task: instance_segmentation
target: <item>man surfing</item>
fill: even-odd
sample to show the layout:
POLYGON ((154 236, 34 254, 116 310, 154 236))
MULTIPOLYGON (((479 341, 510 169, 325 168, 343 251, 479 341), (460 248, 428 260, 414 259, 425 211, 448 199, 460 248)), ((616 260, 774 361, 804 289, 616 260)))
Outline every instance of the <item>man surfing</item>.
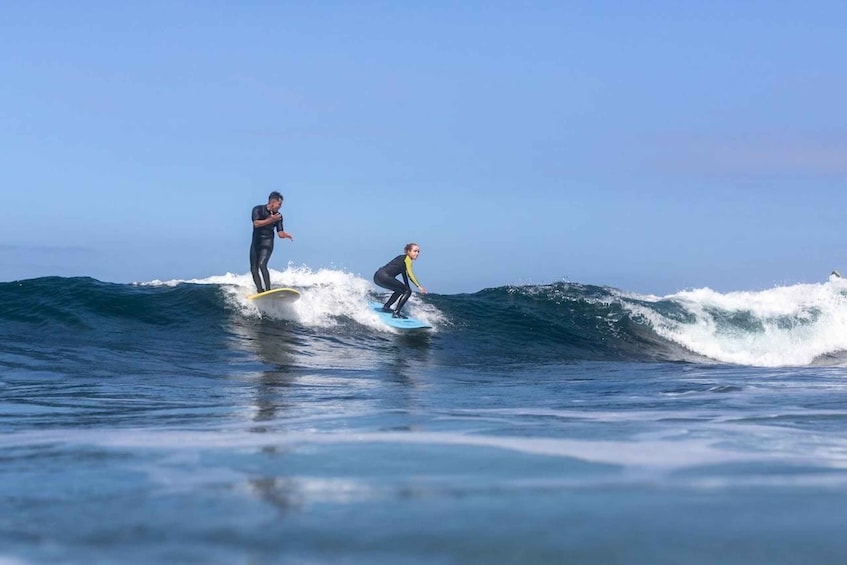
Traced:
POLYGON ((274 191, 269 194, 268 203, 255 206, 252 211, 252 222, 253 226, 252 241, 250 251, 250 263, 251 273, 258 293, 270 291, 270 276, 267 265, 274 248, 274 229, 279 238, 286 238, 293 241, 293 235, 283 230, 283 218, 279 211, 283 203, 283 197, 278 191, 274 191))

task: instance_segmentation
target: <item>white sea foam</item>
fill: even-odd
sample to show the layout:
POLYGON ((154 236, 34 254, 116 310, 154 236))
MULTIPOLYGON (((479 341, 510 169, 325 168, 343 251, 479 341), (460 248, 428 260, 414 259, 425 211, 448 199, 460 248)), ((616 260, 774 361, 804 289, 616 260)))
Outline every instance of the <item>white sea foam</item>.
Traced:
POLYGON ((695 353, 723 362, 754 366, 800 366, 810 364, 822 356, 847 350, 847 280, 831 276, 829 281, 818 284, 801 284, 756 291, 721 293, 705 288, 681 292, 660 298, 649 296, 621 296, 625 307, 634 313, 648 320, 658 335, 683 346, 695 353), (693 322, 676 320, 660 313, 659 309, 628 301, 626 298, 636 298, 643 302, 671 301, 681 306, 692 317, 693 322))
POLYGON ((520 437, 450 432, 383 432, 351 431, 334 432, 292 431, 279 432, 270 430, 260 434, 238 430, 221 433, 143 429, 129 430, 77 430, 71 434, 61 431, 24 432, 0 437, 0 446, 60 443, 82 445, 95 445, 108 448, 131 449, 185 450, 188 445, 191 450, 244 449, 260 449, 269 448, 302 449, 309 446, 357 444, 380 444, 443 446, 496 449, 529 455, 571 458, 588 462, 640 468, 649 468, 669 470, 742 461, 763 461, 780 458, 775 454, 742 452, 717 446, 712 441, 704 439, 690 439, 682 441, 655 439, 635 441, 591 440, 533 437, 520 437))
MULTIPOLYGON (((256 292, 250 273, 240 274, 229 273, 197 279, 161 281, 157 280, 138 284, 153 286, 174 286, 185 283, 220 285, 229 305, 244 316, 292 320, 309 327, 326 328, 336 326, 342 318, 352 319, 359 324, 381 331, 390 332, 394 331, 380 322, 377 314, 370 309, 369 302, 382 299, 387 291, 375 287, 372 282, 346 271, 329 269, 312 270, 308 267, 289 264, 285 271, 270 270, 271 286, 297 288, 301 293, 301 299, 292 303, 257 303, 246 298, 256 292)), ((423 303, 417 295, 413 294, 404 311, 436 328, 445 321, 443 315, 432 305, 423 303)))

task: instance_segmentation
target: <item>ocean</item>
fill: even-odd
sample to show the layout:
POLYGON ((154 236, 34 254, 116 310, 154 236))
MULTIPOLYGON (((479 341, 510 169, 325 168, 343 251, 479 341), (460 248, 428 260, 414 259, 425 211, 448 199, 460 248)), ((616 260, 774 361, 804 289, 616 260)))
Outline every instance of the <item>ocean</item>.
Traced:
POLYGON ((298 303, 259 306, 245 299, 253 290, 249 275, 227 274, 203 279, 115 284, 88 278, 41 278, 0 283, 0 564, 451 564, 455 563, 576 564, 842 564, 847 550, 847 320, 847 280, 724 293, 702 288, 659 297, 576 283, 488 288, 469 294, 412 296, 407 311, 434 326, 432 331, 401 333, 381 325, 367 303, 380 298, 371 282, 348 272, 293 268, 271 272, 274 285, 301 289, 298 303))

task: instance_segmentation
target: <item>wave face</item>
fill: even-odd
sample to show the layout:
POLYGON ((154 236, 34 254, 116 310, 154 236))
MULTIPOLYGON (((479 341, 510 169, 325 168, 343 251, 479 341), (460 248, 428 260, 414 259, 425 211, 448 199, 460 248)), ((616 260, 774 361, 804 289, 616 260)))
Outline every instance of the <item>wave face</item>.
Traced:
MULTIPOLYGON (((847 365, 847 281, 834 278, 823 283, 777 287, 761 291, 721 293, 705 288, 660 297, 633 294, 607 287, 568 283, 490 288, 471 294, 414 296, 408 305, 409 313, 432 324, 435 330, 427 337, 400 336, 401 339, 430 339, 429 353, 446 365, 471 366, 559 362, 563 361, 708 362, 758 366, 847 365)), ((245 298, 253 291, 249 275, 228 274, 201 279, 112 284, 93 279, 52 277, 0 283, 0 331, 6 344, 43 344, 60 348, 81 344, 117 351, 183 347, 188 358, 191 348, 207 346, 212 357, 233 338, 251 341, 284 332, 297 343, 298 352, 310 351, 315 365, 335 345, 354 348, 359 356, 381 355, 396 333, 380 324, 367 302, 381 299, 369 281, 344 271, 293 268, 272 272, 273 285, 300 288, 303 298, 294 304, 258 306, 245 298)))

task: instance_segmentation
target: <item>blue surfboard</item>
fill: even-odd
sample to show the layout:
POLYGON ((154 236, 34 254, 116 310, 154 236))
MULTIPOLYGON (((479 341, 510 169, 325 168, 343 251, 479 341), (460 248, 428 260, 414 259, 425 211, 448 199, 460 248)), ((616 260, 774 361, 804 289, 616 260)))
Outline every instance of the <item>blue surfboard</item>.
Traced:
POLYGON ((388 313, 382 311, 382 304, 372 303, 369 305, 379 316, 381 322, 393 328, 405 330, 431 329, 431 326, 421 321, 410 317, 405 319, 401 318, 394 318, 390 312, 388 313))

